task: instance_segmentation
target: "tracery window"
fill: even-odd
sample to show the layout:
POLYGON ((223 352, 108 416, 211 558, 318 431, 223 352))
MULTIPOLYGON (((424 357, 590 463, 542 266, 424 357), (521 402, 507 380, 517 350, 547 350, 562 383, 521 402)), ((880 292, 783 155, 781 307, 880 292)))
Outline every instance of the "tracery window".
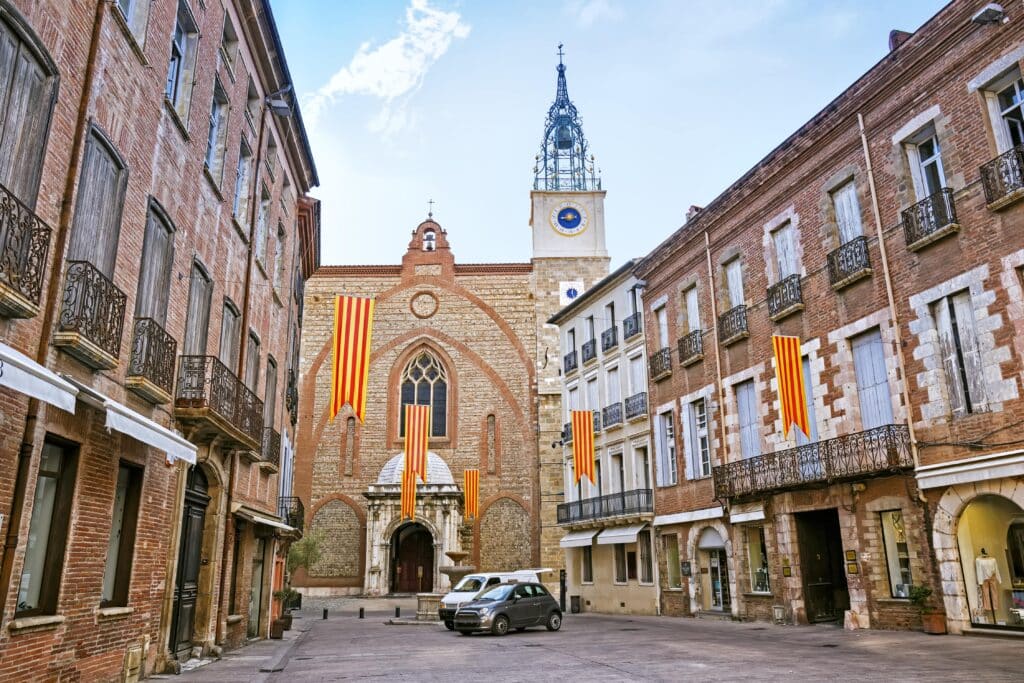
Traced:
POLYGON ((409 404, 420 405, 429 405, 431 409, 431 437, 444 437, 447 433, 447 408, 448 388, 447 373, 439 361, 426 350, 417 354, 404 370, 401 377, 400 426, 399 436, 405 435, 405 406, 409 404))

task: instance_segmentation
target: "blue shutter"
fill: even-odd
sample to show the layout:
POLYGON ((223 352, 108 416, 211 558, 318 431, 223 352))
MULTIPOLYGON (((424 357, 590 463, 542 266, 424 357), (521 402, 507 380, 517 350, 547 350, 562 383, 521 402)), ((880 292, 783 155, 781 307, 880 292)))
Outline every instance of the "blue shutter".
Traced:
POLYGON ((862 429, 866 430, 894 423, 890 391, 885 364, 882 341, 880 331, 876 328, 852 339, 852 345, 854 364, 861 415, 862 429))

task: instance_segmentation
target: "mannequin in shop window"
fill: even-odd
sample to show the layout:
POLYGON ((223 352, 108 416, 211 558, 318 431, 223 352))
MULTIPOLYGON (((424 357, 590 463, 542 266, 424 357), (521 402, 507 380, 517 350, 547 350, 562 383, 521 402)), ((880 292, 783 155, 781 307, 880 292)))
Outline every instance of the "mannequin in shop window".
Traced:
POLYGON ((981 603, 984 611, 991 615, 992 623, 996 623, 995 609, 996 605, 996 600, 1001 582, 1001 578, 996 559, 988 555, 986 548, 981 548, 980 553, 975 561, 977 579, 981 596, 981 603))

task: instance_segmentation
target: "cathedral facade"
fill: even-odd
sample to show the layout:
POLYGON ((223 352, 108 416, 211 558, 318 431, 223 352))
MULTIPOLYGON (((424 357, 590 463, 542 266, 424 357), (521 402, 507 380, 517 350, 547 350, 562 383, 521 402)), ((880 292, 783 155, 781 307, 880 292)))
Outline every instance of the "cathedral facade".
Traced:
POLYGON ((602 191, 575 109, 567 94, 564 65, 559 63, 556 98, 549 111, 531 195, 532 260, 523 263, 457 264, 445 229, 430 217, 415 228, 400 264, 383 266, 322 266, 306 284, 299 409, 303 419, 296 450, 295 493, 309 502, 310 533, 320 540, 320 561, 298 571, 293 582, 308 594, 385 594, 447 590, 449 581, 438 569, 451 562, 445 552, 470 551, 468 562, 483 571, 562 566, 555 506, 563 501, 561 453, 553 449, 562 433, 558 333, 545 322, 573 297, 608 274, 602 191), (332 362, 333 302, 339 294, 376 299, 365 423, 359 423, 346 406, 332 422, 328 417, 332 362), (430 405, 432 418, 427 482, 418 487, 415 520, 402 519, 399 512, 404 428, 404 404, 430 405), (479 518, 464 518, 463 471, 474 468, 480 471, 479 518))

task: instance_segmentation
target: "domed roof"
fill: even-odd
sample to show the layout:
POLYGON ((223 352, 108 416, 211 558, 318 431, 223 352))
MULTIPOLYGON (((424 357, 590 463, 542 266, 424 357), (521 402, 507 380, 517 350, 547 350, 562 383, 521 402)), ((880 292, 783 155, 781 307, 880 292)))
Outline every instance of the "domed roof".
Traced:
MULTIPOLYGON (((432 452, 428 452, 427 463, 427 483, 432 485, 441 484, 455 484, 454 479, 448 466, 441 457, 432 452)), ((401 478, 404 471, 404 453, 400 453, 389 460, 382 469, 376 484, 401 484, 401 478)))

